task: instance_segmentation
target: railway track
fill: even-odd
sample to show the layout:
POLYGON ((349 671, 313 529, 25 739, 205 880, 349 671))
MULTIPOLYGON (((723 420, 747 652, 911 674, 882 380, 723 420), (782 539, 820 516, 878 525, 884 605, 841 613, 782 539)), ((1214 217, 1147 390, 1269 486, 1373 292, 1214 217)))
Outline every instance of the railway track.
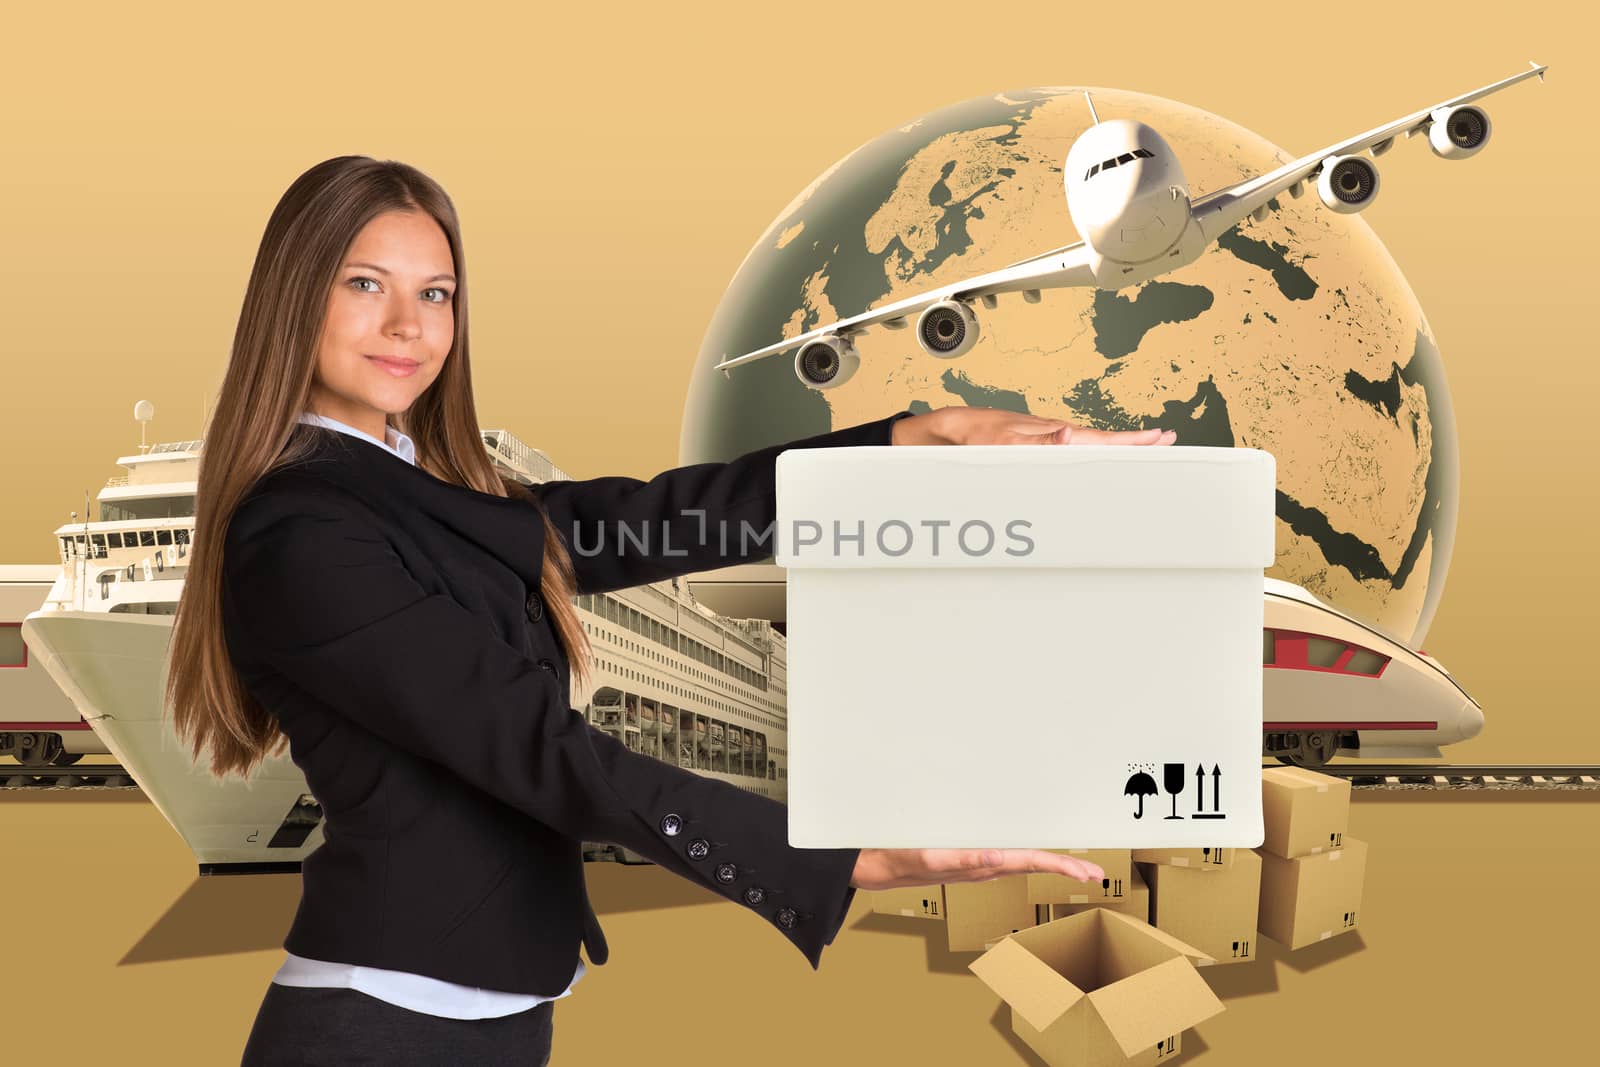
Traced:
MULTIPOLYGON (((1600 765, 1512 765, 1376 764, 1351 762, 1328 764, 1317 771, 1349 780, 1353 790, 1443 790, 1587 791, 1587 798, 1600 800, 1600 765)), ((57 767, 25 767, 12 763, 0 763, 0 799, 23 790, 139 790, 131 776, 118 764, 80 764, 57 767)), ((299 873, 299 861, 200 864, 201 875, 299 873)), ((648 862, 608 843, 585 843, 584 856, 587 861, 648 862)), ((308 795, 297 810, 302 827, 314 825, 321 815, 320 809, 308 795)), ((1263 770, 1282 765, 1264 763, 1263 770)))
MULTIPOLYGON (((1316 771, 1350 780, 1353 789, 1429 789, 1452 790, 1475 789, 1499 790, 1516 789, 1558 790, 1583 789, 1600 791, 1600 765, 1551 764, 1529 765, 1490 764, 1474 765, 1423 764, 1375 764, 1351 762, 1327 764, 1316 771)), ((26 767, 13 763, 0 763, 0 789, 139 789, 131 776, 118 764, 81 764, 59 767, 26 767)), ((1263 770, 1283 764, 1263 764, 1263 770)))

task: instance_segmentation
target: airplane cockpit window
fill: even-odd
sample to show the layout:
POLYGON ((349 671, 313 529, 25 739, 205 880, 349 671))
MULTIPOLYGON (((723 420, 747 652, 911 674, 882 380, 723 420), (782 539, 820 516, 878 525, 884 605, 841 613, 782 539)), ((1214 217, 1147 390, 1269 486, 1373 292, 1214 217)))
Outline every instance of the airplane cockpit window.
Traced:
POLYGON ((1153 152, 1140 148, 1131 153, 1126 153, 1114 158, 1092 166, 1085 175, 1085 181, 1103 171, 1131 161, 1136 158, 1153 158, 1153 152))

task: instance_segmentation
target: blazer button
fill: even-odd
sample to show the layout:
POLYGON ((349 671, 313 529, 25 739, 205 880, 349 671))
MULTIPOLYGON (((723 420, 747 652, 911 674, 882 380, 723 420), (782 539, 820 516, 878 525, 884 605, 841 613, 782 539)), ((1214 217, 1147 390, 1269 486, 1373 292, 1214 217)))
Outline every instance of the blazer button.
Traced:
POLYGON ((677 836, 683 828, 683 820, 678 814, 670 813, 661 819, 660 828, 662 833, 668 836, 677 836))
POLYGON ((718 866, 715 873, 718 881, 725 884, 730 883, 736 879, 737 875, 737 866, 731 863, 723 863, 718 866))
POLYGON ((556 665, 550 660, 541 658, 536 662, 539 669, 552 673, 557 673, 556 665))
POLYGON ((703 838, 696 838, 687 845, 687 853, 690 858, 696 860, 700 860, 704 859, 709 855, 710 847, 708 842, 703 838))
POLYGON ((765 892, 760 886, 751 886, 746 888, 743 894, 743 898, 746 903, 752 906, 758 906, 764 902, 765 898, 765 892))
POLYGON ((776 920, 778 924, 785 929, 791 929, 796 925, 797 919, 797 914, 793 908, 785 907, 778 910, 776 914, 776 920))
POLYGON ((526 610, 528 619, 532 622, 537 622, 541 620, 543 615, 543 607, 542 602, 537 592, 531 592, 526 603, 526 610))

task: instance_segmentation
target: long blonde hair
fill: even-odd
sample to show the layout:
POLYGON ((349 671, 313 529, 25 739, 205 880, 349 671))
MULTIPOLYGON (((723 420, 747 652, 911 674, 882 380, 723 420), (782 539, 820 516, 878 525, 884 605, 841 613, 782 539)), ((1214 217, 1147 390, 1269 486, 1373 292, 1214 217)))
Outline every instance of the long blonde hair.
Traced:
MULTIPOLYGON (((166 698, 178 733, 199 760, 209 745, 211 773, 219 778, 235 771, 246 777, 263 758, 277 754, 287 741, 274 716, 247 692, 232 663, 224 639, 221 604, 222 543, 235 508, 262 474, 304 458, 313 441, 305 434, 294 447, 289 442, 299 414, 307 409, 329 295, 344 257, 359 232, 372 218, 389 211, 423 211, 435 219, 446 235, 454 261, 454 340, 438 377, 405 413, 390 416, 387 423, 415 440, 417 465, 441 479, 488 494, 533 496, 525 486, 496 472, 484 447, 472 394, 468 338, 467 279, 457 216, 451 200, 436 182, 408 164, 346 155, 314 165, 291 184, 270 216, 249 278, 225 376, 206 431, 198 478, 195 529, 188 571, 172 630, 166 698)), ((580 687, 588 685, 590 648, 572 600, 576 583, 570 555, 547 514, 538 507, 546 528, 541 593, 580 687)))

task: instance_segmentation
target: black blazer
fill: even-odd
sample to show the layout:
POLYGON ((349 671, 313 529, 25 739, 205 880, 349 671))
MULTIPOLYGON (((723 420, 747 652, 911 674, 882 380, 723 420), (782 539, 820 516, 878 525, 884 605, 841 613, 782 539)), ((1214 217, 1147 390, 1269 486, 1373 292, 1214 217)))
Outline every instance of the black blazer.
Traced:
MULTIPOLYGON (((297 423, 294 433, 316 436, 314 456, 259 478, 231 518, 223 548, 223 619, 228 650, 246 688, 276 716, 323 812, 325 840, 302 864, 302 900, 283 947, 305 957, 406 971, 487 989, 552 996, 564 991, 575 972, 580 938, 593 965, 606 962, 607 946, 586 894, 581 841, 616 842, 758 914, 788 938, 815 968, 849 909, 857 850, 789 848, 783 804, 630 750, 570 708, 569 669, 539 594, 545 534, 534 504, 447 483, 372 443, 322 427, 297 423)), ((771 555, 773 542, 753 540, 741 556, 740 522, 761 533, 775 526, 775 460, 784 449, 890 444, 891 426, 907 410, 885 419, 752 452, 733 460, 671 469, 646 482, 620 476, 546 483, 534 490, 571 550, 580 593, 603 592, 771 555), (637 547, 647 522, 651 556, 637 547), (618 519, 634 533, 619 539, 618 519), (718 520, 730 523, 725 546, 718 520)))

